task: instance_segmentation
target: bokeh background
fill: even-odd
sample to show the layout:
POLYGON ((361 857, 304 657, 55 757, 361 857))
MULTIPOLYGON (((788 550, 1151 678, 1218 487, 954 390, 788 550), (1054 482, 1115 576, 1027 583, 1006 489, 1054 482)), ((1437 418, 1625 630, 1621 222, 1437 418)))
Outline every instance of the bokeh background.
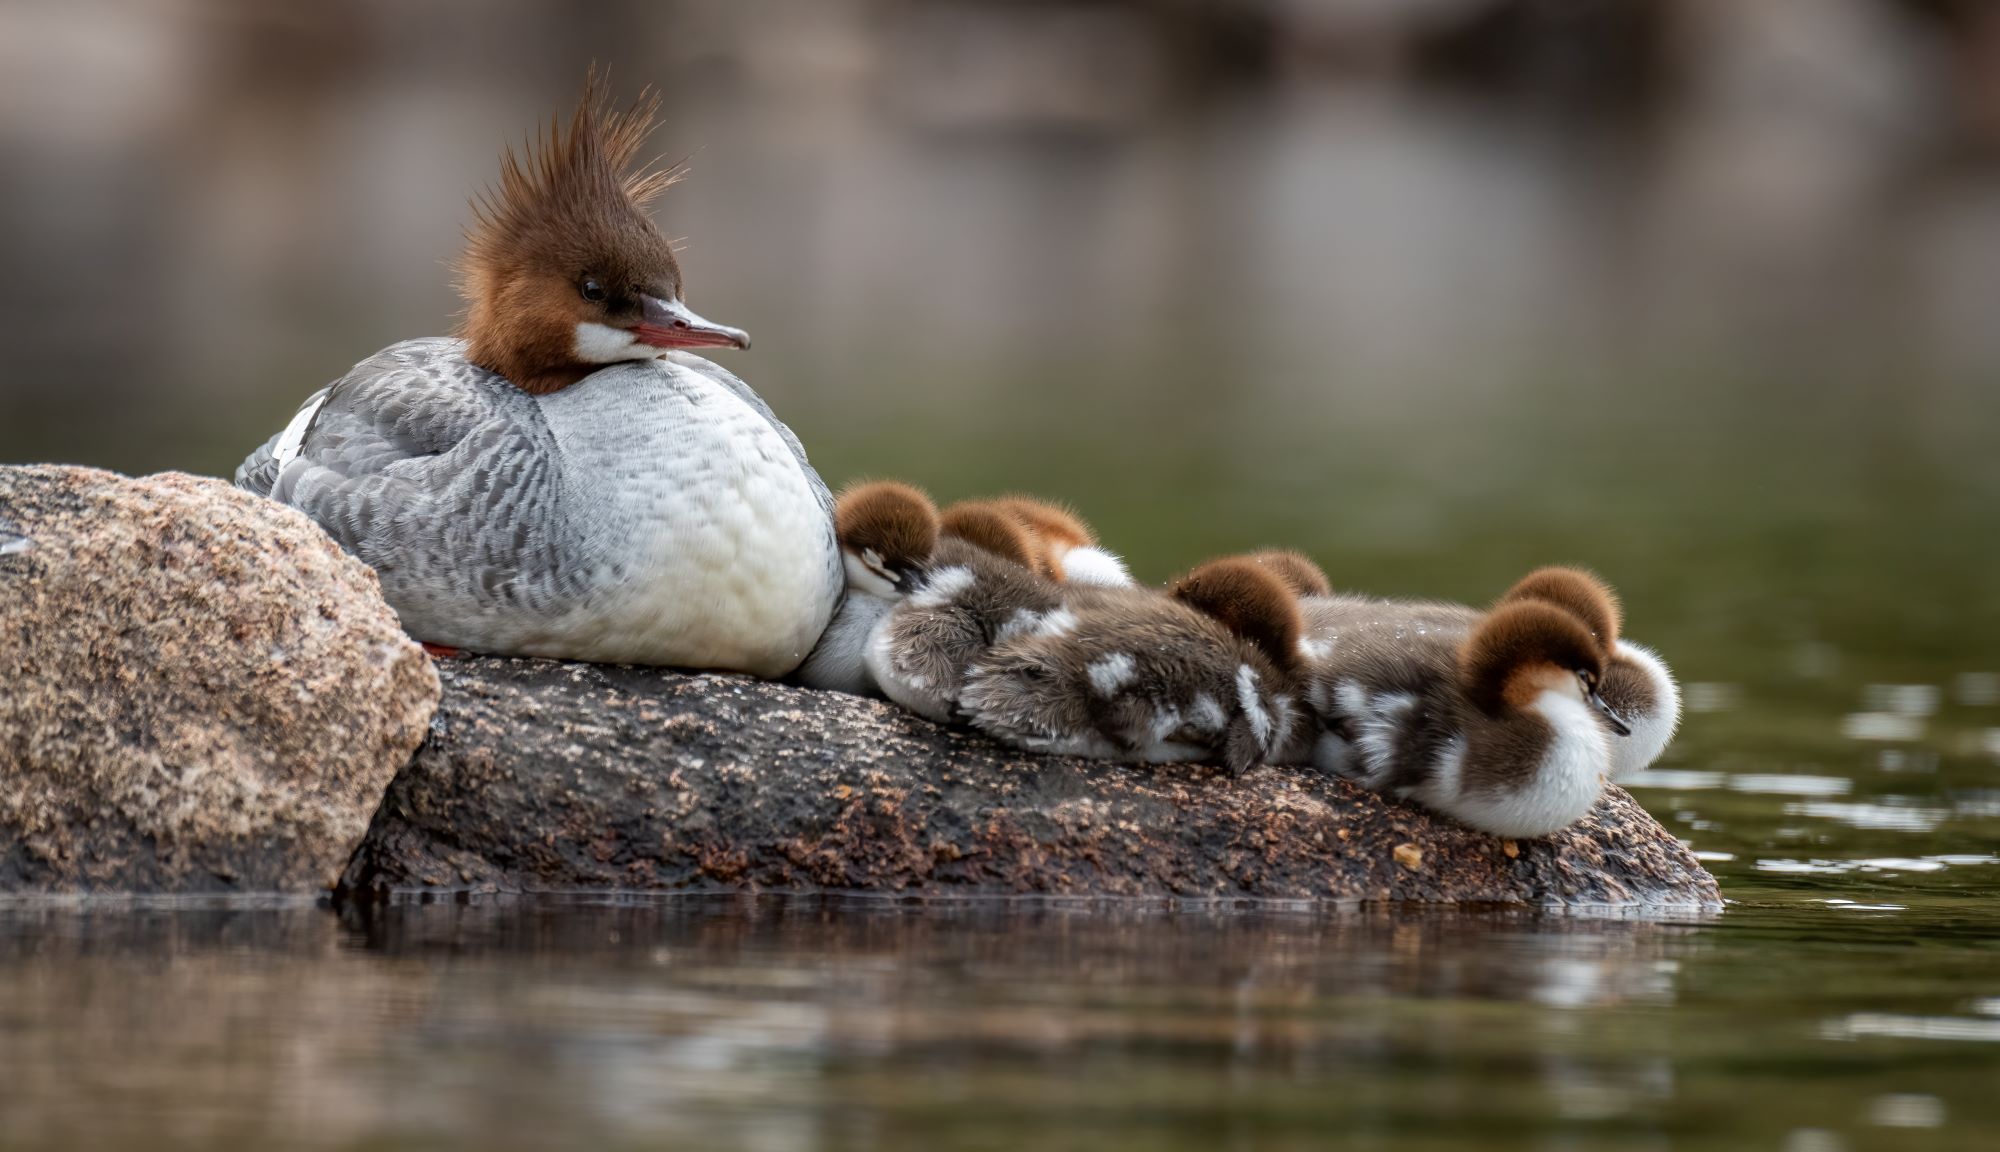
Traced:
POLYGON ((948 497, 1015 487, 1072 500, 1153 579, 1227 547, 1304 546, 1354 588, 1483 599, 1536 561, 1597 564, 1633 601, 1633 626, 1713 678, 1954 657, 2000 636, 1994 497, 2000 490, 2000 10, 1980 0, 1091 0, 1079 3, 856 0, 599 4, 10 0, 0 9, 0 292, 0 458, 226 474, 312 390, 390 341, 449 330, 458 307, 445 265, 501 147, 572 104, 590 61, 609 65, 623 97, 650 83, 666 95, 658 148, 693 171, 656 209, 684 256, 695 306, 755 334, 756 351, 727 358, 798 431, 828 479, 903 475, 948 497))
POLYGON ((1983 0, 695 0, 569 4, 476 0, 0 0, 0 458, 226 474, 310 393, 383 345, 455 324, 447 262, 501 148, 571 106, 594 60, 628 99, 650 83, 666 96, 658 150, 693 173, 656 205, 701 313, 751 331, 756 350, 724 356, 799 433, 828 481, 893 474, 950 498, 1017 488, 1072 501, 1151 580, 1226 549, 1303 547, 1349 589, 1484 601, 1539 562, 1592 564, 1625 593, 1631 634, 1663 651, 1688 689, 1683 735, 1635 794, 1709 863, 1736 904, 1716 926, 1115 914, 667 908, 430 910, 357 935, 312 911, 124 918, 29 911, 0 916, 0 1146, 554 1146, 593 1132, 600 1147, 1060 1147, 1079 1130, 1123 1147, 1306 1147, 1341 1129, 1388 1148, 1993 1148, 2000 1134, 2000 287, 2000 3, 1983 0))

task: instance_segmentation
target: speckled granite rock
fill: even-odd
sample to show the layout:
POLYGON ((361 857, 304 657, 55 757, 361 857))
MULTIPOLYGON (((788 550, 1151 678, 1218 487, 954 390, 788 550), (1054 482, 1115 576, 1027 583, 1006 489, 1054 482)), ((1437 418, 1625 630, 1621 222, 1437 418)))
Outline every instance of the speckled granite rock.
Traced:
POLYGON ((1226 896, 1577 905, 1716 906, 1715 880, 1627 794, 1614 788, 1590 818, 1553 839, 1511 844, 1304 769, 1261 768, 1234 782, 1207 766, 1134 766, 1028 756, 872 701, 731 677, 526 660, 478 659, 443 663, 444 698, 429 739, 392 787, 341 885, 352 898, 409 888, 533 891, 590 889, 843 890, 932 894, 1017 893, 1206 897, 1226 896))
POLYGON ((0 891, 242 891, 322 888, 339 875, 387 786, 422 738, 439 696, 436 676, 422 650, 404 636, 368 568, 348 557, 302 514, 213 480, 175 474, 133 479, 87 468, 0 466, 0 891))

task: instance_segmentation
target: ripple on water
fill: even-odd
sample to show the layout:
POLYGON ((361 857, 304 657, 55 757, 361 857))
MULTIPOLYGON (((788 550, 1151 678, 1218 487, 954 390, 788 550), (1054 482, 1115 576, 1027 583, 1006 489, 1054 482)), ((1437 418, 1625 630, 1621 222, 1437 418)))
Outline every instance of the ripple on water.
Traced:
POLYGON ((2000 863, 2000 856, 1989 854, 1948 854, 1913 858, 1887 857, 1845 860, 1773 858, 1759 859, 1756 863, 1757 871, 1768 873, 1808 875, 1827 875, 1868 874, 1884 872, 1940 872, 1952 867, 2000 863))
POLYGON ((1852 1040, 1867 1037, 1984 1042, 2000 1043, 2000 1019, 1945 1016, 1927 1016, 1873 1013, 1855 1013, 1838 1020, 1827 1021, 1821 1028, 1821 1037, 1832 1040, 1852 1040))
POLYGON ((1830 820, 1860 830, 1929 833, 1952 814, 1949 809, 1913 806, 1904 798, 1885 798, 1885 803, 1857 803, 1817 800, 1786 803, 1783 809, 1785 816, 1797 815, 1830 820), (1901 805, 1895 803, 1899 799, 1905 800, 1901 805))

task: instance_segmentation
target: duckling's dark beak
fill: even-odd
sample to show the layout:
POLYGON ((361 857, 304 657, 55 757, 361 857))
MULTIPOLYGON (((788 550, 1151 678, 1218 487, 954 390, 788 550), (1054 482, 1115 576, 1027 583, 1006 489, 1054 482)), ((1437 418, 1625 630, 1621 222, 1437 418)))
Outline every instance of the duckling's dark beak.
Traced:
POLYGON ((696 314, 678 299, 664 299, 642 294, 642 315, 633 335, 644 344, 664 348, 724 348, 749 349, 749 336, 742 330, 710 322, 696 314))
POLYGON ((1585 694, 1587 702, 1601 713, 1615 733, 1622 737, 1630 736, 1632 731, 1628 724, 1609 706, 1595 690, 1587 690, 1585 694))

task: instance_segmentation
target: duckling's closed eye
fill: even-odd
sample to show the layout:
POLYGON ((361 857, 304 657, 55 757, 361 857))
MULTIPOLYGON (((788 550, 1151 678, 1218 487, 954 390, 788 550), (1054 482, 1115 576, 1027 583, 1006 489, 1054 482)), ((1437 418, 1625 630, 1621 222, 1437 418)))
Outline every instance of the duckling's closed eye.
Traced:
POLYGON ((1578 670, 1576 674, 1585 701, 1602 715, 1616 734, 1622 737, 1628 737, 1633 733, 1629 725, 1600 695, 1598 677, 1588 670, 1578 670))

